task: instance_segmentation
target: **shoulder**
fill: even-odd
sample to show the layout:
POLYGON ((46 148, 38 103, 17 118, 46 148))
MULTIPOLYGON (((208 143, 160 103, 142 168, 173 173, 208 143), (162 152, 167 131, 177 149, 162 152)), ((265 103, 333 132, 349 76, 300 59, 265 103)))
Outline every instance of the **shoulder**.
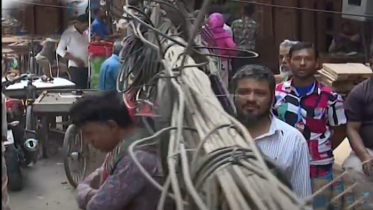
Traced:
POLYGON ((298 144, 306 144, 306 141, 302 134, 297 129, 282 121, 276 118, 275 117, 275 121, 277 128, 282 130, 283 132, 284 138, 288 141, 293 141, 293 143, 298 144))
POLYGON ((331 103, 337 102, 339 101, 343 101, 342 96, 336 92, 335 92, 329 87, 319 83, 318 86, 319 91, 321 96, 326 96, 325 99, 329 101, 331 103))
POLYGON ((61 38, 61 39, 64 38, 69 37, 73 31, 73 29, 71 26, 69 27, 62 33, 61 38))
POLYGON ((231 26, 233 26, 231 27, 237 26, 237 25, 242 23, 242 19, 238 19, 233 21, 231 26))
POLYGON ((365 92, 369 84, 370 80, 368 80, 370 79, 366 80, 358 84, 350 91, 349 95, 361 96, 365 96, 363 95, 366 94, 366 92, 365 92))
MULTIPOLYGON (((150 170, 151 170, 157 167, 158 163, 158 157, 156 154, 146 150, 137 150, 133 153, 139 164, 140 163, 145 169, 150 170)), ((131 162, 134 166, 135 164, 135 160, 134 162, 131 156, 130 156, 128 152, 127 151, 125 157, 121 159, 122 164, 127 165, 131 162)))

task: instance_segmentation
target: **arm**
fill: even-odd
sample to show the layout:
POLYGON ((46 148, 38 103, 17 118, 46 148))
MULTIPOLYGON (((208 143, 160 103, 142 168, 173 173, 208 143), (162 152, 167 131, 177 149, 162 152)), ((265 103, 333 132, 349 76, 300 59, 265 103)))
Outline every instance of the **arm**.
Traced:
POLYGON ((100 168, 95 171, 81 182, 78 186, 77 189, 78 193, 77 200, 78 205, 80 209, 85 209, 87 204, 91 199, 97 192, 98 187, 99 189, 100 182, 102 175, 102 168, 100 168))
POLYGON ((80 59, 75 57, 68 52, 67 53, 67 48, 70 42, 70 35, 69 37, 68 33, 64 32, 61 37, 60 41, 56 50, 56 53, 62 57, 63 58, 67 60, 69 60, 73 61, 78 64, 82 62, 81 61, 80 59))
POLYGON ((331 45, 329 46, 329 50, 327 51, 331 52, 334 52, 336 47, 336 44, 335 39, 333 39, 331 45))
MULTIPOLYGON (((113 175, 109 176, 108 178, 98 191, 96 195, 92 197, 87 206, 86 210, 120 210, 125 209, 133 199, 137 196, 139 196, 148 182, 144 176, 135 164, 131 157, 127 155, 119 162, 115 171, 113 175)), ((148 173, 152 173, 157 164, 156 163, 155 157, 143 151, 137 151, 135 154, 140 162, 143 166, 148 172, 148 173)))
POLYGON ((297 148, 293 157, 292 171, 291 172, 290 177, 291 175, 290 180, 292 184, 294 192, 302 198, 306 198, 312 195, 311 183, 310 174, 310 159, 309 150, 306 141, 302 135, 303 134, 299 133, 296 138, 300 139, 299 140, 298 148, 297 148))
POLYGON ((347 133, 350 144, 352 148, 356 154, 360 159, 363 162, 370 158, 370 156, 364 144, 359 132, 364 118, 364 106, 361 99, 362 90, 360 90, 358 85, 357 89, 353 89, 347 98, 345 104, 345 111, 348 122, 347 123, 347 133))
MULTIPOLYGON (((233 40, 232 38, 228 38, 226 44, 227 44, 227 48, 232 49, 236 49, 236 45, 233 40)), ((229 55, 233 56, 236 55, 236 51, 230 50, 228 51, 229 55)))
POLYGON ((333 93, 333 98, 329 101, 328 112, 327 114, 328 118, 328 122, 332 132, 331 140, 332 148, 333 150, 338 147, 341 143, 346 137, 346 123, 347 121, 344 110, 344 106, 342 97, 339 94, 333 93))

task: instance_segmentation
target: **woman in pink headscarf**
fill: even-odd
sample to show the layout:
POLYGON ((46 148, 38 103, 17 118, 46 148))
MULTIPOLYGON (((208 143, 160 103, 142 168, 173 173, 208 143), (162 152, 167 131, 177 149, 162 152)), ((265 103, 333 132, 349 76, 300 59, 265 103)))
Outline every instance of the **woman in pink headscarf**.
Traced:
MULTIPOLYGON (((217 54, 223 56, 232 56, 236 55, 236 51, 232 51, 236 49, 236 45, 233 40, 232 36, 224 29, 224 19, 222 14, 218 13, 214 13, 209 16, 208 24, 208 28, 210 32, 211 32, 216 46, 214 47, 222 48, 226 48, 224 49, 219 49, 214 52, 217 54), (228 50, 228 49, 232 49, 232 50, 228 50)), ((229 59, 227 58, 221 58, 221 66, 222 68, 221 77, 226 85, 228 86, 228 75, 230 70, 229 59)))

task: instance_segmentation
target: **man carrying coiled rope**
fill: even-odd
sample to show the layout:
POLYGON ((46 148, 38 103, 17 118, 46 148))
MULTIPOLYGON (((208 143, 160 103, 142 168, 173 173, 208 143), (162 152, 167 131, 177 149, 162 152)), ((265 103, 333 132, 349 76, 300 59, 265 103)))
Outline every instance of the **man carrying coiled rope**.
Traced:
POLYGON ((310 197, 311 193, 311 183, 309 173, 309 156, 307 144, 303 136, 299 131, 274 117, 271 111, 273 102, 275 86, 275 79, 273 73, 266 67, 258 65, 246 65, 239 70, 232 80, 234 91, 234 100, 237 111, 237 117, 247 128, 255 141, 264 154, 276 162, 287 175, 287 177, 290 182, 295 193, 302 198, 310 197))
MULTIPOLYGON (((108 155, 103 166, 80 183, 77 188, 79 208, 87 210, 155 210, 161 193, 152 185, 148 182, 126 150, 128 145, 134 141, 147 136, 146 130, 138 128, 130 116, 128 109, 124 103, 122 94, 115 91, 108 91, 95 96, 88 96, 77 102, 71 109, 70 114, 73 123, 79 126, 87 140, 96 148, 104 152, 108 152, 108 155)), ((142 166, 154 179, 162 184, 163 179, 159 175, 158 158, 153 148, 149 147, 144 147, 135 151, 134 155, 142 166)))
POLYGON ((335 199, 332 199, 344 191, 343 183, 340 180, 320 192, 319 190, 332 181, 334 178, 332 167, 334 162, 333 149, 337 148, 346 136, 346 117, 344 111, 342 97, 329 88, 324 86, 317 81, 314 76, 317 71, 318 52, 312 43, 299 43, 290 48, 288 60, 293 77, 290 81, 286 81, 276 86, 274 112, 278 118, 301 131, 307 141, 311 158, 311 164, 310 168, 313 193, 317 192, 314 198, 313 204, 314 210, 336 209, 335 210, 343 209, 354 202, 353 197, 348 193, 335 199))

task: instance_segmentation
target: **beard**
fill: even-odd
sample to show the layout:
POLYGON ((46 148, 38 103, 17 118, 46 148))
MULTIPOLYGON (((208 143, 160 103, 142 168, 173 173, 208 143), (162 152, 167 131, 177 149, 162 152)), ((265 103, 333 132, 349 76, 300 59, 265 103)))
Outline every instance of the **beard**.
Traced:
POLYGON ((250 127, 254 125, 270 115, 270 110, 267 111, 262 113, 256 114, 252 114, 237 110, 237 117, 238 121, 239 121, 246 127, 250 127))

